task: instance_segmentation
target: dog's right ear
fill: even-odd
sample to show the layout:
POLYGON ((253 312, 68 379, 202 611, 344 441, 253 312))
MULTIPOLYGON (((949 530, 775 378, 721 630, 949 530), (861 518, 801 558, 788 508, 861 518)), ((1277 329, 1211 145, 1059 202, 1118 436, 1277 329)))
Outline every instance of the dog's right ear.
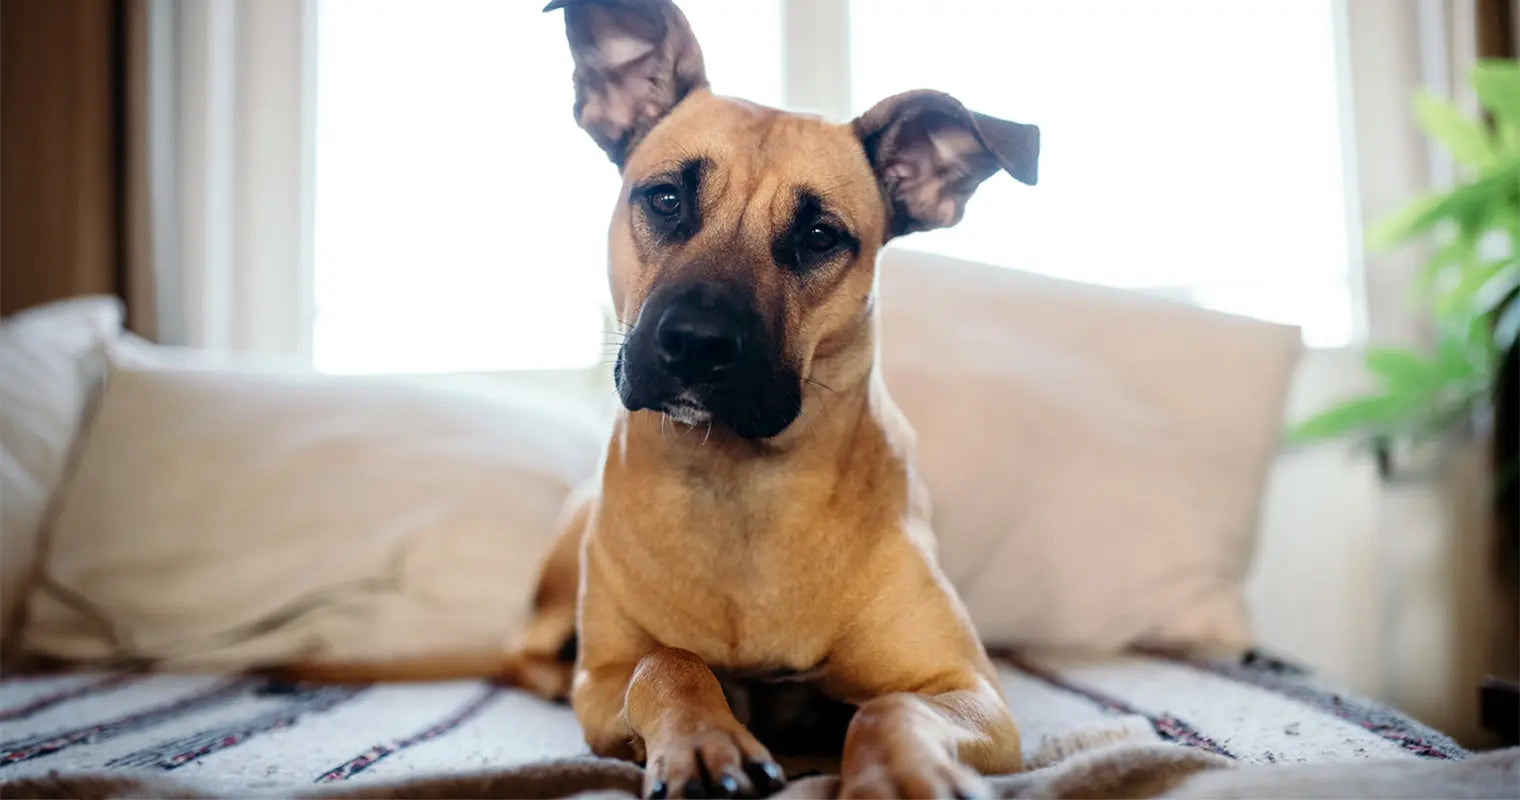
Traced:
POLYGON ((544 10, 564 9, 567 35, 574 63, 575 113, 578 124, 591 135, 620 169, 640 139, 690 92, 707 84, 701 51, 683 14, 668 0, 552 0, 544 10))
POLYGON ((958 100, 942 92, 919 90, 895 95, 876 104, 852 123, 889 205, 889 237, 954 225, 961 219, 967 200, 984 180, 999 171, 1005 171, 1020 182, 1035 185, 1041 137, 1037 126, 1007 121, 969 111, 958 100))

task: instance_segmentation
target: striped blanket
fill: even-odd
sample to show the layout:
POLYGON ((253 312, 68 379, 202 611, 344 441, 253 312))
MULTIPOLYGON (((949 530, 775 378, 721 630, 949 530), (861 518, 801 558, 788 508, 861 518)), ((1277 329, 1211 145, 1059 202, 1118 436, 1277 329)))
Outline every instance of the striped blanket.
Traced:
MULTIPOLYGON (((306 792, 325 784, 355 785, 475 772, 585 754, 580 732, 570 710, 515 690, 477 682, 351 686, 286 685, 262 677, 93 674, 13 679, 0 682, 0 783, 53 774, 72 775, 125 769, 180 776, 218 793, 306 792)), ((1026 656, 1000 656, 999 666, 1008 699, 1023 734, 1026 761, 1033 767, 1047 766, 1103 741, 1171 742, 1241 764, 1328 763, 1355 760, 1458 760, 1468 756, 1453 740, 1374 702, 1324 687, 1285 665, 1250 658, 1244 662, 1189 661, 1142 655, 1093 660, 1026 656)))

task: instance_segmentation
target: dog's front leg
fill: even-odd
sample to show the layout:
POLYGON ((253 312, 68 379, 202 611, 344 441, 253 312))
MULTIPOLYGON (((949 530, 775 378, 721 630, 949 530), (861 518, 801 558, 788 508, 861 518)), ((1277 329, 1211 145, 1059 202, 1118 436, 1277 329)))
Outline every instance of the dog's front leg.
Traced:
POLYGON ((697 656, 685 650, 656 646, 630 669, 613 666, 583 670, 577 681, 574 703, 593 751, 601 755, 643 758, 646 762, 645 795, 652 797, 728 797, 771 793, 782 785, 782 772, 766 750, 734 716, 713 673, 697 656))
POLYGON ((736 720, 713 673, 699 657, 688 651, 660 645, 622 611, 606 588, 610 585, 591 541, 585 552, 579 614, 580 647, 571 701, 590 748, 598 755, 646 761, 645 794, 654 797, 717 797, 771 792, 780 786, 782 774, 766 749, 736 720))
POLYGON ((859 707, 846 733, 841 770, 841 796, 883 798, 985 796, 989 788, 979 774, 1011 773, 1022 768, 1019 734, 999 686, 997 674, 949 583, 913 540, 903 537, 895 549, 888 539, 876 564, 867 563, 860 573, 869 593, 854 622, 829 655, 825 691, 859 707))
POLYGON ((1017 771, 1020 767, 1018 732, 1002 698, 990 686, 982 685, 930 695, 904 692, 888 694, 863 702, 848 728, 842 762, 841 797, 849 798, 985 797, 986 785, 979 775, 1017 771))

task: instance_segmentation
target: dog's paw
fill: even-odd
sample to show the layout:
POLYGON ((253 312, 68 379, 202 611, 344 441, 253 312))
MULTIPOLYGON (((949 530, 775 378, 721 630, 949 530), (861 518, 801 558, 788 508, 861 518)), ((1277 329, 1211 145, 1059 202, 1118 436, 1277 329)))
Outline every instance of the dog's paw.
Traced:
POLYGON ((784 773, 764 747, 745 728, 694 727, 649 744, 644 788, 645 796, 652 798, 702 798, 767 797, 785 784, 784 773))
POLYGON ((944 756, 925 750, 888 755, 883 759, 845 765, 839 786, 839 797, 848 799, 865 798, 987 798, 992 796, 990 787, 977 771, 944 756))

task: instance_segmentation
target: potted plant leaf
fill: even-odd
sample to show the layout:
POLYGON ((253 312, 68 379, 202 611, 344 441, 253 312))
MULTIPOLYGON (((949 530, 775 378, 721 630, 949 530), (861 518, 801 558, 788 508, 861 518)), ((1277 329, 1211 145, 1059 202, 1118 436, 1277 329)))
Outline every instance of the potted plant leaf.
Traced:
POLYGON ((1415 99, 1415 112, 1424 131, 1449 152, 1460 173, 1452 189, 1417 199, 1369 232, 1369 248, 1385 249, 1422 239, 1431 246, 1431 255, 1411 287, 1415 298, 1428 309, 1434 328, 1434 347, 1429 351, 1384 347, 1369 348, 1364 365, 1376 380, 1376 390, 1325 409, 1291 427, 1290 441, 1305 442, 1350 436, 1377 452, 1386 474, 1389 452, 1431 441, 1493 414, 1495 437, 1495 486, 1501 516, 1513 524, 1516 466, 1515 388, 1517 335, 1520 331, 1520 116, 1520 62, 1484 60, 1469 76, 1485 114, 1471 119, 1450 103, 1424 93, 1415 99))

